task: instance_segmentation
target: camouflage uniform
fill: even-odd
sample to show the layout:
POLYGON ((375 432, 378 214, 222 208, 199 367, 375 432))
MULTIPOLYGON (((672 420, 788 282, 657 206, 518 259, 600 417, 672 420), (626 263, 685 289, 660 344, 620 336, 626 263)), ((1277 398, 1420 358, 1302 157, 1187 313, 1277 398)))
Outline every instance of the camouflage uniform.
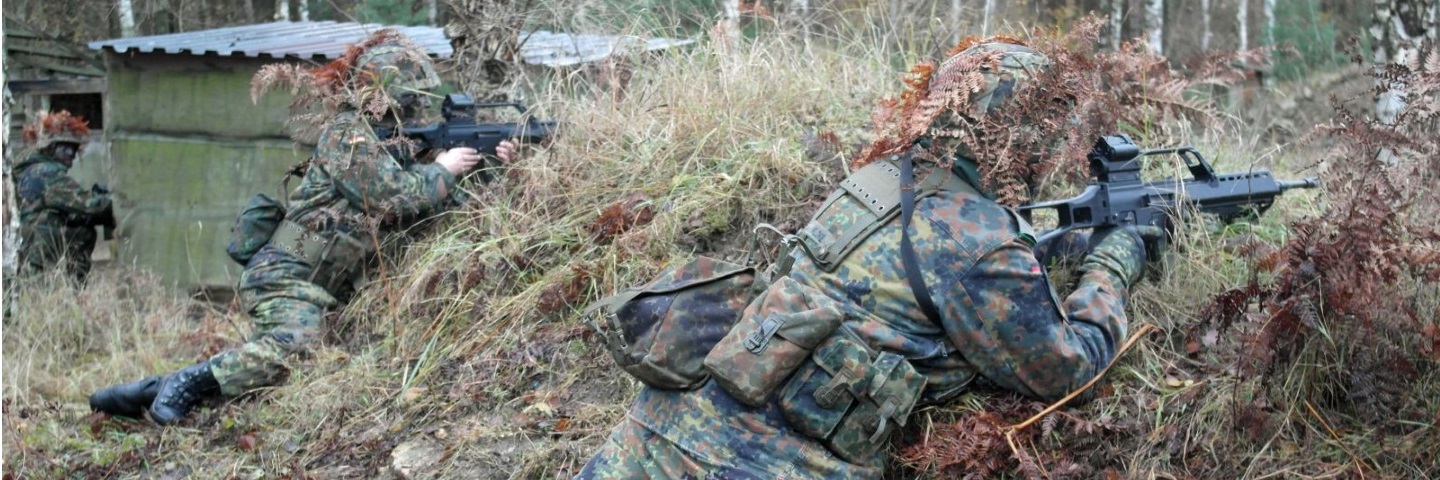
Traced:
MULTIPOLYGON (((436 163, 414 164, 391 156, 374 133, 374 129, 354 111, 340 113, 319 138, 314 159, 301 184, 289 196, 286 219, 321 232, 337 230, 370 242, 369 236, 360 232, 361 225, 378 223, 384 229, 397 229, 451 206, 456 177, 436 163)), ((255 332, 250 342, 212 358, 211 370, 225 395, 236 395, 255 388, 279 383, 285 374, 285 354, 305 350, 313 339, 324 311, 338 305, 334 293, 311 281, 315 267, 272 242, 261 249, 248 263, 237 286, 242 302, 255 320, 255 332)))
MULTIPOLYGON (((1087 382, 1103 369, 1127 334, 1126 304, 1130 286, 1138 280, 1145 258, 1140 237, 1125 229, 1096 234, 1075 290, 1062 301, 1053 290, 1034 250, 1034 239, 1018 216, 980 188, 973 163, 962 158, 953 170, 966 187, 918 199, 910 226, 910 241, 939 316, 938 323, 924 313, 911 288, 901 254, 901 221, 894 217, 863 240, 831 269, 824 269, 806 252, 795 248, 789 277, 839 303, 845 314, 839 332, 861 340, 874 350, 902 355, 926 381, 921 394, 924 401, 937 404, 954 398, 980 379, 1044 401, 1058 399, 1087 382)), ((868 458, 849 463, 816 440, 801 433, 781 415, 777 393, 758 409, 738 402, 713 379, 695 391, 645 388, 599 452, 576 477, 584 479, 681 478, 880 478, 886 463, 884 448, 868 458)), ((850 231, 866 207, 850 196, 817 214, 810 225, 827 224, 835 231, 850 231)), ((931 171, 931 164, 921 164, 916 179, 931 171)))
POLYGON ((35 271, 48 269, 64 259, 69 272, 82 280, 90 270, 90 257, 97 240, 93 218, 107 212, 111 207, 111 196, 81 186, 67 174, 70 167, 44 153, 37 151, 15 166, 15 178, 22 228, 22 246, 21 257, 25 266, 35 271))

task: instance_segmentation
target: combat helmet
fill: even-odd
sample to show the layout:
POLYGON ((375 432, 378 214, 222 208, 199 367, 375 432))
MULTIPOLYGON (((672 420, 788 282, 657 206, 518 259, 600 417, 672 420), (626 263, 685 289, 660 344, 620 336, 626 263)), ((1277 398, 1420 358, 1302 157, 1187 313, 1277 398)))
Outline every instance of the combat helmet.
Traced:
POLYGON ((55 112, 43 112, 39 114, 37 121, 24 127, 22 136, 26 143, 37 149, 44 149, 56 143, 67 142, 83 146, 89 133, 88 122, 82 117, 72 114, 66 110, 60 110, 55 112))
POLYGON ((941 63, 936 72, 937 78, 946 78, 949 69, 958 68, 962 59, 993 52, 1000 53, 994 62, 984 62, 978 70, 984 81, 969 97, 969 114, 974 116, 995 114, 1009 98, 1015 97, 1015 92, 1051 66, 1050 58, 1037 50, 1015 43, 1010 43, 1000 39, 999 42, 985 42, 962 50, 941 63))
POLYGON ((436 88, 441 85, 441 80, 433 63, 421 48, 417 46, 401 33, 389 29, 376 32, 352 64, 351 88, 358 91, 378 86, 390 100, 397 100, 405 93, 436 88))

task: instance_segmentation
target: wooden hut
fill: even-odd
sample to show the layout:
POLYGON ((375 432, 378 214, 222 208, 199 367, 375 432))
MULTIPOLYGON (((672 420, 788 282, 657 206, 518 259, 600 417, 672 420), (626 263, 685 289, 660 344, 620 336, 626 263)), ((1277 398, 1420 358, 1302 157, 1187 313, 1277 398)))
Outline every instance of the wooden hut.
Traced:
MULTIPOLYGON (((307 148, 296 147, 285 127, 289 97, 269 94, 254 105, 250 98, 250 79, 261 66, 277 62, 322 63, 340 56, 348 45, 359 41, 385 25, 323 22, 278 22, 175 34, 96 41, 88 46, 103 53, 106 72, 105 136, 111 187, 125 195, 118 212, 124 236, 117 259, 153 270, 169 283, 190 291, 232 288, 241 270, 224 253, 232 220, 253 193, 282 194, 282 172, 310 154, 307 148)), ((570 65, 602 59, 621 44, 638 45, 625 37, 579 36, 531 31, 521 49, 522 62, 533 65, 570 65)), ((438 59, 448 58, 453 50, 440 27, 397 27, 438 59)), ((638 43, 647 51, 690 42, 649 40, 638 43)))
MULTIPOLYGON (((43 30, 16 19, 5 17, 3 26, 5 55, 4 74, 6 87, 14 102, 6 111, 11 129, 10 136, 15 146, 19 146, 21 128, 34 119, 38 112, 63 109, 87 118, 93 131, 103 131, 104 69, 98 54, 85 48, 83 44, 69 42, 46 34, 43 30)), ((83 180, 97 181, 100 173, 96 165, 103 156, 99 135, 93 135, 93 145, 86 149, 72 174, 83 180)), ((6 154, 18 155, 22 153, 17 149, 6 154)))

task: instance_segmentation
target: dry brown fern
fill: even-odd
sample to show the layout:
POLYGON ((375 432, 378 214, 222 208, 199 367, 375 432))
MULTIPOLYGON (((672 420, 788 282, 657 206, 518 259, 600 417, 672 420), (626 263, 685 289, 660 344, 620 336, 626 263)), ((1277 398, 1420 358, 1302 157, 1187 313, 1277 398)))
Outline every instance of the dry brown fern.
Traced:
POLYGON ((1097 136, 1116 133, 1122 124, 1142 128, 1168 118, 1214 119, 1217 113, 1211 104, 1185 95, 1195 85, 1221 84, 1243 79, 1243 73, 1229 65, 1236 55, 1214 56, 1190 68, 1193 74, 1182 74, 1165 59, 1148 53, 1137 40, 1125 44, 1116 52, 1102 52, 1095 50, 1102 20, 1087 16, 1066 32, 1038 27, 1023 39, 1014 36, 968 37, 957 44, 941 68, 933 62, 920 62, 901 78, 904 88, 897 97, 880 100, 872 116, 876 138, 851 161, 853 169, 907 149, 920 137, 934 138, 928 158, 944 158, 946 153, 963 145, 979 164, 982 181, 1002 203, 1013 206, 1027 202, 1054 177, 1078 182, 1086 173, 1085 156, 1097 136), (1026 45, 1046 55, 1053 63, 999 109, 975 119, 970 96, 983 86, 982 70, 998 66, 1000 54, 990 51, 961 58, 953 56, 981 42, 1002 42, 1026 45), (938 119, 949 125, 965 125, 954 129, 931 129, 938 119))

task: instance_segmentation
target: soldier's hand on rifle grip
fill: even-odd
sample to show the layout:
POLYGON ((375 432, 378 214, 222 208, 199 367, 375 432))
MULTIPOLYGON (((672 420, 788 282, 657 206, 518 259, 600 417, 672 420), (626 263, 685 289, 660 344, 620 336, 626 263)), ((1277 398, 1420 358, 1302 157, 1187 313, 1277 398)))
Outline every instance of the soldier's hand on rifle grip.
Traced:
POLYGON ((438 155, 435 161, 448 171, 457 176, 469 171, 483 160, 483 156, 478 153, 476 149, 465 147, 459 147, 450 149, 438 155))
POLYGON ((507 164, 514 160, 518 155, 519 141, 515 139, 508 139, 500 142, 496 148, 496 157, 503 163, 507 164))
POLYGON ((1110 272, 1123 281, 1127 288, 1132 287, 1141 280, 1149 262, 1159 260, 1165 234, 1162 228, 1151 226, 1099 227, 1090 238, 1090 252, 1081 266, 1081 271, 1100 269, 1110 272))

